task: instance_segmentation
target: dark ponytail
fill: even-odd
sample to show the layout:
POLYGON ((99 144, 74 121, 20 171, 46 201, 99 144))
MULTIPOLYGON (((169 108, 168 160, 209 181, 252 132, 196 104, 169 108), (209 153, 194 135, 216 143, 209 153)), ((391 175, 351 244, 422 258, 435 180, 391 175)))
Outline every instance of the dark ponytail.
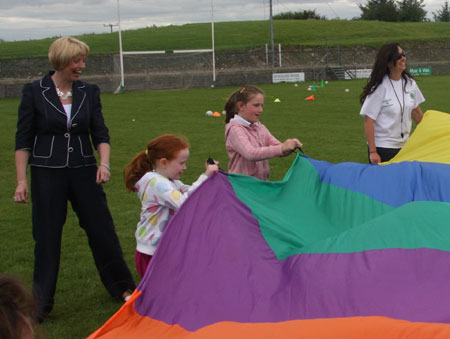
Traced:
POLYGON ((225 123, 227 124, 238 112, 237 103, 241 102, 245 104, 258 94, 264 95, 264 92, 260 89, 254 86, 244 86, 233 93, 227 101, 225 105, 224 109, 226 113, 225 123))

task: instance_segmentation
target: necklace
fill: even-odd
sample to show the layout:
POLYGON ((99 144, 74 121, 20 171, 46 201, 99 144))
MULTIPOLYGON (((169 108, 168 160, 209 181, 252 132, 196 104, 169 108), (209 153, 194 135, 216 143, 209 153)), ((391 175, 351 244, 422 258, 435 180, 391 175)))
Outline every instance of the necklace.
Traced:
POLYGON ((64 100, 65 100, 72 96, 72 92, 70 88, 66 93, 65 91, 65 93, 59 89, 57 85, 55 84, 57 95, 63 99, 64 100))
POLYGON ((392 82, 390 78, 389 79, 393 90, 398 102, 401 109, 401 122, 400 129, 401 133, 400 134, 402 139, 404 137, 403 128, 403 119, 405 104, 404 94, 403 85, 403 79, 401 79, 402 96, 403 102, 403 107, 396 92, 392 82))

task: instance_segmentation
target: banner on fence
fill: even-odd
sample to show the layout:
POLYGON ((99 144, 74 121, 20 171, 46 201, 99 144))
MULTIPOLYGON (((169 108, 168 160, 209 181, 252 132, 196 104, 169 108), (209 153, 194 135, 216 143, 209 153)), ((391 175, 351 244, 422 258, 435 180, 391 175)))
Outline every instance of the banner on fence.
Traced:
POLYGON ((305 73, 303 72, 299 72, 295 73, 273 73, 273 83, 288 82, 304 82, 305 80, 305 73))
POLYGON ((408 70, 410 74, 414 76, 423 75, 432 75, 432 67, 410 67, 408 70))
POLYGON ((357 79, 364 78, 369 78, 372 71, 372 69, 357 69, 356 72, 356 77, 357 79))

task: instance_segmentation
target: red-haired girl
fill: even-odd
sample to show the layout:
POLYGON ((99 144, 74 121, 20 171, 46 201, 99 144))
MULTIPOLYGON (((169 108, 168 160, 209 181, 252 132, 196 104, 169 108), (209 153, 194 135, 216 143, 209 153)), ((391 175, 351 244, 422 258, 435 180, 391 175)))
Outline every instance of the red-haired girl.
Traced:
POLYGON ((189 157, 189 146, 188 142, 174 135, 166 134, 158 137, 148 143, 146 150, 137 154, 124 170, 125 184, 128 190, 137 192, 142 204, 140 220, 137 225, 136 235, 137 246, 135 258, 136 269, 140 276, 144 276, 148 264, 156 249, 161 236, 170 219, 192 192, 213 173, 218 172, 218 163, 205 165, 206 170, 191 186, 183 184, 179 179, 181 175, 186 169, 186 163, 189 157))

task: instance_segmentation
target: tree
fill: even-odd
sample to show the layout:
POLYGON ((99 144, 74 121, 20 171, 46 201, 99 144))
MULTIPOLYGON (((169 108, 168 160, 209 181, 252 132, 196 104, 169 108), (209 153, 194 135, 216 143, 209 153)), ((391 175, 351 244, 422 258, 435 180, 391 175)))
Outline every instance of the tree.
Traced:
POLYGON ((278 20, 307 20, 311 19, 320 20, 327 20, 327 18, 328 17, 317 14, 315 10, 303 10, 305 11, 293 12, 291 11, 278 14, 273 16, 273 19, 278 20))
POLYGON ((442 9, 437 11, 436 13, 434 12, 433 11, 434 20, 438 22, 450 22, 450 13, 448 5, 448 1, 446 1, 442 7, 442 9))
POLYGON ((427 12, 422 8, 426 5, 423 4, 424 0, 402 0, 398 1, 398 5, 399 21, 410 22, 421 22, 425 21, 427 12))
POLYGON ((358 5, 362 12, 360 19, 365 20, 373 20, 388 21, 393 22, 398 21, 398 15, 399 17, 398 10, 396 4, 393 0, 368 0, 367 4, 365 5, 360 4, 358 5))

